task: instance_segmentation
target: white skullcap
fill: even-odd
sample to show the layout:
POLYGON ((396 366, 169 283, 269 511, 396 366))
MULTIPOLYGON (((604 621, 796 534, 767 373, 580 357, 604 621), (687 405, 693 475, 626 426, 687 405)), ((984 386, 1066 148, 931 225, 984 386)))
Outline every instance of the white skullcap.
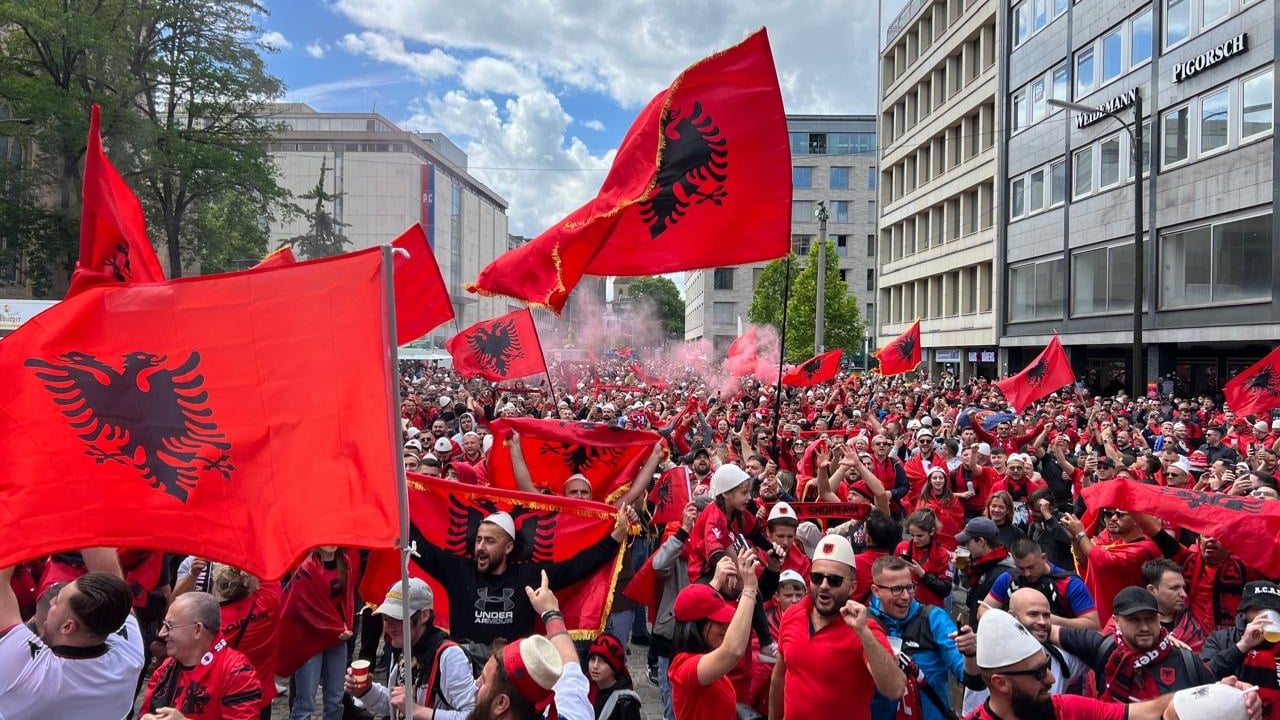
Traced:
POLYGON ((748 474, 736 465, 726 463, 716 470, 711 479, 710 486, 711 496, 715 498, 741 485, 750 479, 748 474))
POLYGON ((997 669, 1011 666, 1044 651, 1041 643, 1015 618, 1004 610, 990 609, 983 614, 977 632, 977 648, 976 663, 980 669, 997 669))
POLYGON ((813 561, 828 560, 855 567, 856 563, 854 551, 848 538, 841 535, 828 534, 822 537, 818 542, 814 552, 813 561))
POLYGON ((492 524, 503 530, 510 538, 514 539, 516 533, 513 519, 511 515, 506 512, 499 511, 486 517, 482 522, 492 524))

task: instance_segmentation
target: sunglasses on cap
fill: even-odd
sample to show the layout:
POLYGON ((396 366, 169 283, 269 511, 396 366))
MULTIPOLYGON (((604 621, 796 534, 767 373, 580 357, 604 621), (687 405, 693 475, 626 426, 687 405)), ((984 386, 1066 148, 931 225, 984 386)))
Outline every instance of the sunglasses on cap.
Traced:
POLYGON ((827 586, 833 589, 841 587, 848 578, 839 575, 810 572, 810 580, 813 586, 820 586, 825 582, 827 586))
POLYGON ((1003 671, 995 674, 1006 676, 1029 676, 1038 682, 1043 682, 1052 669, 1052 663, 1051 659, 1046 659, 1044 663, 1031 669, 1018 671, 1003 671))

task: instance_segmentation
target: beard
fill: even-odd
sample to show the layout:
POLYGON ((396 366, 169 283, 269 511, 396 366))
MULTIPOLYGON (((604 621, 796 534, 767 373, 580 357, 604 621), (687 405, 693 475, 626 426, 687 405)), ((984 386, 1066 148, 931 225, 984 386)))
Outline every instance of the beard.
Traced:
POLYGON ((492 720, 492 716, 490 703, 486 702, 477 702, 472 711, 466 716, 466 720, 492 720))
POLYGON ((1012 693, 1010 705, 1014 715, 1021 720, 1056 720, 1056 712, 1049 695, 1039 700, 1039 694, 1030 694, 1024 693, 1019 689, 1015 688, 1012 693))

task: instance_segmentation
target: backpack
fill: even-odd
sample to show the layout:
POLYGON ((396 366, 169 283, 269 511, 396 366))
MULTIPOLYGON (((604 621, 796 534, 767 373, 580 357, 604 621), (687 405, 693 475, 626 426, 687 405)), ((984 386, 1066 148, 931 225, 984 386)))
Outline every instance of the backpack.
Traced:
POLYGON ((448 709, 455 710, 444 697, 438 685, 441 659, 444 652, 451 647, 459 647, 470 664, 472 679, 479 678, 491 654, 489 646, 481 643, 459 643, 446 638, 442 641, 433 654, 429 672, 426 674, 424 686, 430 689, 427 698, 428 705, 438 698, 448 709))

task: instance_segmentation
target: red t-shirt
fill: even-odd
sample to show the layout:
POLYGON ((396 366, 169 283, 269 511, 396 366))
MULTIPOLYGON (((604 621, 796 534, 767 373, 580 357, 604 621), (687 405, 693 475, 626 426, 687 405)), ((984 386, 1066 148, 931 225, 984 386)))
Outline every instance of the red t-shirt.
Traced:
MULTIPOLYGON (((1053 695, 1051 699, 1055 712, 1056 720, 1126 720, 1128 716, 1127 710, 1128 706, 1124 704, 1107 702, 1081 696, 1067 695, 1053 695)), ((988 701, 970 714, 966 720, 1004 720, 990 710, 988 701)))
POLYGON ((1109 543, 1095 542, 1088 556, 1088 564, 1083 578, 1096 603, 1100 624, 1106 624, 1112 617, 1112 603, 1117 593, 1128 586, 1142 584, 1141 566, 1147 561, 1163 555, 1153 541, 1145 537, 1133 542, 1117 541, 1109 543))
MULTIPOLYGON (((783 711, 783 720, 802 720, 828 716, 836 709, 842 709, 842 716, 848 720, 865 720, 870 718, 870 705, 876 687, 867 666, 863 645, 857 634, 838 617, 815 633, 809 619, 814 604, 808 595, 802 601, 788 609, 781 620, 778 641, 780 659, 785 665, 783 711)), ((876 639, 888 652, 892 652, 884 632, 874 620, 868 619, 868 626, 876 639)), ((681 720, 685 720, 677 708, 676 715, 681 720)))
POLYGON ((674 715, 681 720, 731 720, 736 717, 736 695, 734 687, 728 676, 723 676, 708 686, 702 686, 698 679, 697 668, 701 654, 680 653, 672 661, 669 670, 674 715))

